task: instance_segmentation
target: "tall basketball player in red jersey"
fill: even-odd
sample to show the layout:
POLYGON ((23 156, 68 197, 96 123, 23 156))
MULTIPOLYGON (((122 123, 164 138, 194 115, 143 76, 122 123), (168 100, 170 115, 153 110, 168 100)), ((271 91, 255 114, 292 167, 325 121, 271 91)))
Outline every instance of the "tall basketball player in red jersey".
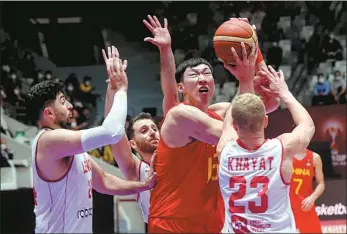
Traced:
POLYGON ((315 210, 315 202, 324 191, 325 187, 324 180, 324 175, 322 169, 322 163, 320 155, 307 149, 300 153, 296 154, 293 160, 293 173, 290 188, 290 194, 291 204, 294 215, 297 228, 300 233, 322 233, 321 225, 317 214, 315 210), (312 185, 313 179, 314 177, 317 183, 315 190, 313 190, 312 185))

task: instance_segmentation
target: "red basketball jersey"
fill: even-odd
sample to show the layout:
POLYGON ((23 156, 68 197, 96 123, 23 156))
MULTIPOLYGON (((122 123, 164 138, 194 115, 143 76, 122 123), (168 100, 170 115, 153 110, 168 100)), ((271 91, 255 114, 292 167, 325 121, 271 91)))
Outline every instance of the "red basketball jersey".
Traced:
POLYGON ((315 205, 308 211, 302 211, 302 201, 309 196, 314 192, 313 186, 312 185, 315 174, 313 156, 313 152, 307 149, 306 155, 303 159, 299 160, 294 157, 293 162, 293 174, 292 176, 290 194, 291 204, 294 216, 296 222, 296 226, 300 233, 322 233, 321 225, 317 214, 315 210, 315 205))
MULTIPOLYGON (((165 144, 164 140, 160 140, 157 150, 156 173, 157 171, 157 183, 151 193, 149 227, 149 232, 178 232, 182 233, 189 232, 210 232, 217 233, 221 231, 224 223, 224 206, 219 187, 218 178, 218 158, 216 154, 216 146, 195 140, 185 146, 176 148, 171 148, 165 144)), ((208 111, 209 116, 216 119, 221 119, 215 112, 208 111)))
POLYGON ((303 159, 299 160, 294 157, 293 160, 293 172, 292 176, 290 193, 292 208, 301 208, 301 202, 307 197, 312 194, 314 190, 312 186, 314 175, 313 152, 307 149, 306 155, 303 159))

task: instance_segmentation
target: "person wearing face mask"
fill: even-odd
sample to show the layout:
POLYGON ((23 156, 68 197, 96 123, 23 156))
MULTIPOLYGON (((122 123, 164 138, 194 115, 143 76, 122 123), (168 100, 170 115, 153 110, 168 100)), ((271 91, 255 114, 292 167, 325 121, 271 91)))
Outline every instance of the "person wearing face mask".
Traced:
POLYGON ((80 84, 81 97, 85 102, 90 103, 95 107, 96 105, 96 98, 101 95, 94 92, 95 90, 91 83, 92 78, 88 76, 85 76, 83 80, 83 83, 80 84))
POLYGON ((328 97, 330 90, 330 86, 329 82, 325 79, 324 74, 318 74, 318 78, 317 82, 314 87, 312 105, 325 105, 329 104, 328 101, 328 97))
POLYGON ((91 77, 87 76, 85 76, 83 82, 82 84, 81 82, 80 88, 82 92, 87 93, 91 92, 93 88, 91 84, 91 77))
POLYGON ((68 83, 66 86, 66 93, 67 97, 71 98, 71 102, 72 101, 75 99, 76 95, 76 93, 74 85, 72 83, 68 83))
POLYGON ((340 71, 336 71, 334 77, 334 78, 331 82, 331 93, 334 98, 334 103, 337 104, 346 104, 346 81, 344 77, 343 78, 340 71))
POLYGON ((323 61, 330 60, 342 60, 343 58, 342 51, 342 47, 340 43, 335 37, 334 33, 332 32, 331 32, 328 37, 323 41, 322 46, 323 61))

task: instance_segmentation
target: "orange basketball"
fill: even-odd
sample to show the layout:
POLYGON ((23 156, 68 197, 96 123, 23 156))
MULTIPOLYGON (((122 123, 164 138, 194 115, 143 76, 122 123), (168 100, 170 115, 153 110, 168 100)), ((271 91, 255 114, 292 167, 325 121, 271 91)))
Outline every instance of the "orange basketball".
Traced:
POLYGON ((214 45, 214 49, 217 56, 227 64, 235 65, 235 60, 233 55, 231 49, 233 46, 241 60, 242 58, 242 51, 241 42, 244 42, 248 56, 250 54, 253 43, 258 43, 258 39, 256 33, 250 24, 244 21, 237 19, 230 19, 222 24, 216 31, 213 39, 214 45))

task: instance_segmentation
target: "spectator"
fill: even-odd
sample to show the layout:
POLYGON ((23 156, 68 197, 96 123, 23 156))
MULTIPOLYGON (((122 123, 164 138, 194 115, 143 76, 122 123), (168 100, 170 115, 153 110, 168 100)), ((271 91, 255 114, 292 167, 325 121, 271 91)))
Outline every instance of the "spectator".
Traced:
POLYGON ((77 93, 77 89, 78 90, 80 89, 80 85, 76 75, 75 73, 71 73, 65 80, 65 86, 67 86, 70 82, 74 87, 74 89, 77 93))
POLYGON ((45 72, 45 80, 49 80, 53 79, 53 76, 52 71, 48 70, 45 72))
POLYGON ((274 45, 268 49, 267 58, 267 64, 270 65, 274 66, 275 70, 278 70, 280 65, 281 65, 282 61, 283 53, 282 49, 279 45, 278 47, 278 42, 274 41, 272 45, 274 45))
POLYGON ((39 83, 44 80, 44 72, 40 69, 39 68, 36 72, 36 76, 32 77, 34 78, 34 82, 30 85, 33 86, 38 83, 39 83))
POLYGON ((97 96, 99 96, 98 94, 94 93, 95 90, 91 82, 92 78, 88 76, 85 76, 83 81, 84 82, 80 84, 81 98, 83 100, 88 103, 91 103, 95 108, 96 104, 96 100, 97 96))
POLYGON ((7 143, 5 138, 2 137, 1 140, 1 147, 0 151, 1 155, 0 166, 3 167, 10 167, 9 160, 13 160, 13 154, 12 150, 11 150, 7 147, 7 143))
POLYGON ((337 104, 346 104, 346 81, 344 77, 343 78, 340 71, 336 71, 333 79, 331 82, 331 93, 334 99, 334 102, 337 104))
POLYGON ((329 38, 325 38, 322 43, 322 45, 323 61, 330 60, 330 59, 335 60, 342 60, 343 58, 342 51, 342 47, 340 43, 335 37, 334 33, 332 31, 329 35, 329 38))
POLYGON ((72 83, 67 83, 67 85, 65 87, 65 91, 67 100, 72 103, 73 101, 74 103, 74 99, 78 96, 78 89, 77 91, 72 83))
POLYGON ((8 75, 8 76, 3 78, 3 86, 4 90, 7 95, 8 99, 8 101, 12 103, 14 100, 15 99, 14 94, 14 89, 17 87, 21 88, 22 87, 22 83, 20 79, 18 77, 16 72, 15 71, 11 71, 8 75))
POLYGON ((81 115, 76 109, 73 109, 73 117, 71 121, 71 129, 74 130, 79 130, 86 129, 88 125, 88 122, 86 117, 83 112, 81 115))
POLYGON ((324 74, 318 74, 318 80, 314 87, 312 105, 325 105, 330 104, 330 99, 329 101, 330 93, 330 85, 329 81, 325 78, 324 74))

